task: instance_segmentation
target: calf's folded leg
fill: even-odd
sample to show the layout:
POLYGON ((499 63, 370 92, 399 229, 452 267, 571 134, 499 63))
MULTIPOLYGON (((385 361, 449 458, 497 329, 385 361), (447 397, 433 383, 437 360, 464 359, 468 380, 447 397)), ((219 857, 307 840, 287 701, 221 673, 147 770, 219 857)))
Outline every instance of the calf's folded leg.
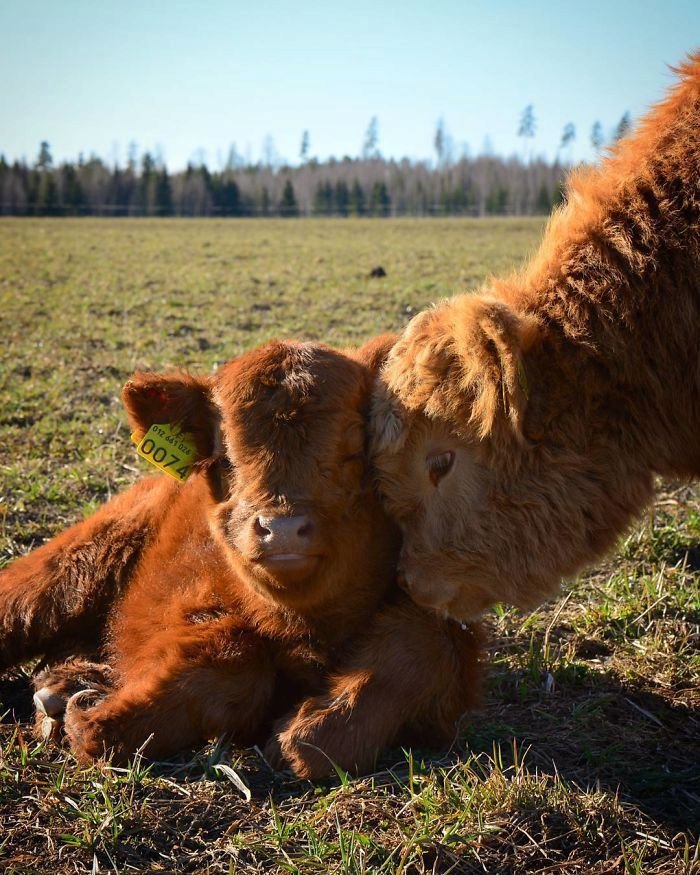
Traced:
POLYGON ((275 669, 266 643, 250 632, 243 630, 230 631, 220 622, 210 641, 203 642, 200 633, 191 641, 152 641, 153 653, 167 647, 169 658, 152 659, 145 653, 138 677, 124 677, 117 688, 105 698, 90 706, 90 696, 80 693, 68 701, 65 716, 65 731, 74 754, 83 761, 110 755, 115 762, 126 762, 136 751, 143 750, 149 758, 167 757, 182 749, 228 732, 238 741, 249 741, 266 717, 274 689, 275 669))
POLYGON ((327 695, 306 699, 296 712, 278 724, 276 734, 267 745, 266 754, 273 765, 288 764, 299 777, 315 779, 332 774, 335 764, 346 770, 363 772, 371 768, 381 750, 404 739, 434 745, 448 744, 454 737, 460 717, 477 702, 479 686, 479 631, 441 618, 407 601, 381 611, 342 669, 332 678, 327 695))

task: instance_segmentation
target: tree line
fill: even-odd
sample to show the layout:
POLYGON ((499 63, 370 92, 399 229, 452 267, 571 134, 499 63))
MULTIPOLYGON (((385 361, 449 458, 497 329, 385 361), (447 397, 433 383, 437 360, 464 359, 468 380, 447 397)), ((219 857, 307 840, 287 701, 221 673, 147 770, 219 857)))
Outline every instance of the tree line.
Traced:
POLYGON ((297 166, 256 163, 211 171, 204 163, 188 165, 184 171, 170 173, 164 163, 146 152, 139 162, 110 166, 97 157, 54 165, 48 144, 42 143, 37 160, 31 165, 19 160, 10 164, 0 155, 0 214, 51 216, 207 216, 230 217, 261 216, 369 216, 384 217, 402 215, 515 215, 546 214, 561 199, 562 181, 567 168, 563 163, 486 155, 435 164, 419 161, 385 159, 379 155, 321 162, 312 159, 297 166))
MULTIPOLYGON (((523 156, 498 157, 487 144, 484 153, 472 159, 464 143, 460 157, 442 118, 437 123, 434 136, 435 162, 385 159, 379 150, 379 126, 376 116, 370 120, 359 156, 321 161, 311 156, 309 131, 303 131, 297 165, 288 164, 278 157, 271 137, 267 136, 260 162, 242 159, 233 145, 223 169, 209 170, 203 156, 180 172, 170 173, 161 157, 146 152, 139 161, 133 144, 125 166, 110 165, 96 156, 55 165, 49 144, 42 142, 35 162, 17 161, 10 163, 0 154, 0 215, 95 216, 316 216, 469 215, 521 215, 546 214, 562 200, 563 181, 571 163, 571 147, 577 136, 573 122, 565 124, 554 161, 532 155, 537 123, 532 103, 520 115, 517 132, 523 143, 523 156)), ((590 133, 590 143, 597 156, 606 144, 601 122, 595 121, 590 133)), ((627 112, 610 134, 612 143, 626 135, 632 123, 627 112)))

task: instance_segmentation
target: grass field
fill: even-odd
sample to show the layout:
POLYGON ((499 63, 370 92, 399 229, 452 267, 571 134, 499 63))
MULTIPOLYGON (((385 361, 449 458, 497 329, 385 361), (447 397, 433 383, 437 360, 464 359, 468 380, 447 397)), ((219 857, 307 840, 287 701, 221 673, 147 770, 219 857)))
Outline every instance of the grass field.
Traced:
MULTIPOLYGON (((221 741, 170 764, 80 767, 68 753, 32 741, 27 723, 31 714, 27 667, 5 674, 0 685, 0 871, 11 873, 127 872, 680 873, 700 870, 700 488, 663 482, 658 500, 605 563, 564 590, 561 599, 529 617, 504 609, 489 617, 488 680, 483 704, 447 753, 390 751, 373 776, 314 785, 271 772, 256 750, 229 749, 221 741)), ((544 224, 538 220, 360 220, 296 221, 0 220, 0 564, 26 552, 130 483, 144 470, 133 452, 119 400, 120 386, 134 369, 176 365, 204 371, 274 335, 348 344, 404 324, 412 313, 440 297, 465 291, 521 262, 536 246, 544 224), (377 264, 388 273, 382 280, 368 277, 377 264)))

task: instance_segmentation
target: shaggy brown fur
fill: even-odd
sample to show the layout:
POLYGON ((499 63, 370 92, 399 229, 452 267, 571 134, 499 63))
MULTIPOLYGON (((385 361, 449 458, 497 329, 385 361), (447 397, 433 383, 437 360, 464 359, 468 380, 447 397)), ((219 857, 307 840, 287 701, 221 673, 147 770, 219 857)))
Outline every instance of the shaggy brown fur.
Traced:
POLYGON ((124 400, 133 428, 144 433, 153 422, 180 422, 195 438, 201 463, 184 486, 163 476, 145 481, 0 575, 1 652, 6 663, 39 653, 64 653, 69 644, 84 654, 99 643, 107 666, 98 666, 79 658, 50 669, 37 678, 37 705, 52 718, 65 709, 64 728, 75 754, 83 758, 99 757, 108 749, 121 761, 147 742, 146 755, 159 757, 227 731, 239 742, 263 742, 277 722, 267 753, 276 764, 288 763, 300 777, 318 777, 332 771, 333 761, 345 769, 367 769, 384 746, 416 737, 441 744, 453 737, 458 717, 474 702, 477 668, 476 631, 422 612, 394 583, 399 535, 379 504, 367 472, 365 422, 373 377, 393 338, 381 338, 348 355, 317 345, 273 342, 224 366, 213 378, 138 373, 124 389, 124 400))
POLYGON ((576 173, 571 181, 567 205, 552 218, 539 252, 524 273, 493 284, 479 295, 453 298, 414 318, 391 354, 376 392, 374 414, 376 460, 388 507, 404 528, 403 570, 416 600, 458 617, 472 617, 497 600, 530 608, 555 593, 560 582, 606 551, 651 498, 655 474, 688 477, 700 475, 700 56, 698 52, 680 68, 680 82, 600 167, 576 173))

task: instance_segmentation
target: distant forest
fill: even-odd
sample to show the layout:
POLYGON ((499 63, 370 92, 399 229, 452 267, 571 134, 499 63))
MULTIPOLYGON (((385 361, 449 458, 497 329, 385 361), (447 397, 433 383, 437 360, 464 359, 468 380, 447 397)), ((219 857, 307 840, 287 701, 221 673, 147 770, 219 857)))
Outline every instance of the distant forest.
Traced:
MULTIPOLYGON (((69 216, 160 216, 217 217, 370 216, 374 217, 444 215, 487 216, 548 214, 562 199, 563 182, 570 165, 557 157, 551 164, 542 158, 513 156, 506 158, 490 154, 455 159, 448 137, 440 121, 435 136, 436 161, 393 160, 382 157, 377 147, 377 118, 370 122, 361 156, 321 161, 308 156, 308 132, 304 132, 298 165, 289 166, 269 156, 257 163, 243 160, 233 147, 224 168, 212 172, 203 160, 189 164, 184 171, 169 173, 164 161, 148 152, 138 159, 134 151, 124 166, 110 165, 97 156, 55 165, 48 142, 42 142, 35 163, 8 162, 0 154, 0 215, 69 216)), ((523 113, 519 130, 525 144, 534 134, 534 118, 531 105, 523 113)), ((602 129, 597 122, 590 137, 597 152, 603 147, 602 129)), ((571 123, 564 130, 560 149, 564 151, 576 135, 571 123)), ((624 135, 629 127, 629 115, 623 116, 614 139, 624 135)))
POLYGON ((188 165, 183 172, 172 173, 146 153, 138 166, 110 167, 98 158, 55 166, 45 160, 32 166, 18 162, 10 164, 0 157, 0 215, 79 216, 178 216, 201 217, 303 216, 494 215, 546 214, 561 198, 561 184, 567 168, 562 164, 483 156, 473 159, 464 158, 449 166, 433 167, 429 163, 375 159, 347 159, 276 168, 257 165, 211 171, 204 165, 188 165))

